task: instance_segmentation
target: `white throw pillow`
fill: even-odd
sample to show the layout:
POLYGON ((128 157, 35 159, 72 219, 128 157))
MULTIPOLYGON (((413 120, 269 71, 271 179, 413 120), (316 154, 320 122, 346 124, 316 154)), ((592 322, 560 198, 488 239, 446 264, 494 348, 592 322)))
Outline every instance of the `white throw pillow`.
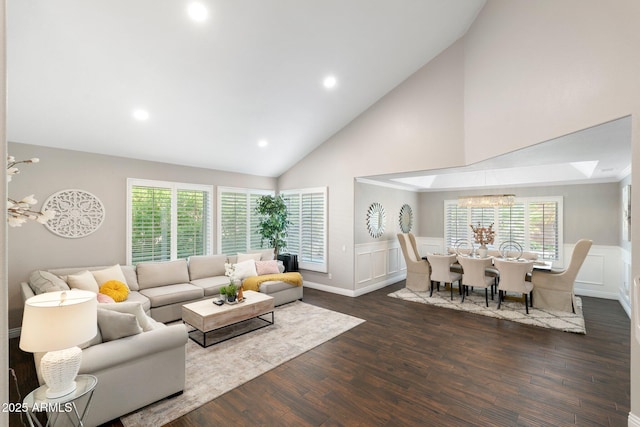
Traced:
POLYGON ((243 253, 238 253, 237 256, 237 263, 240 263, 245 261, 248 260, 260 261, 261 259, 261 253, 251 253, 247 254, 243 253))
POLYGON ((235 270, 234 277, 240 280, 243 280, 248 277, 253 276, 257 276, 256 268, 255 264, 255 260, 249 259, 235 264, 235 270))
POLYGON ((67 276, 67 283, 71 289, 77 289, 90 291, 95 293, 99 293, 99 285, 94 277, 90 272, 86 270, 77 274, 67 276))
POLYGON ((102 270, 91 271, 99 287, 100 286, 108 281, 112 280, 116 280, 122 282, 128 286, 126 279, 122 270, 119 264, 113 266, 102 270))
POLYGON ((140 326, 144 332, 148 331, 153 330, 155 325, 151 322, 152 318, 148 317, 144 311, 140 302, 121 302, 119 303, 110 303, 100 304, 99 308, 124 313, 133 314, 136 318, 140 326))

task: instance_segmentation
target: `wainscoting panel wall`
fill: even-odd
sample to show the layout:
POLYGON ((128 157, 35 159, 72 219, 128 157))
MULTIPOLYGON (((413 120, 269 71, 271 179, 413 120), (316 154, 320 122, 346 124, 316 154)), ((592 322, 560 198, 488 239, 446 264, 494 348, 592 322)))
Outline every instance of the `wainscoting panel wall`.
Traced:
POLYGON ((355 296, 376 290, 396 282, 405 278, 406 274, 406 264, 400 247, 397 239, 369 243, 357 244, 355 247, 355 270, 356 274, 355 281, 355 296))

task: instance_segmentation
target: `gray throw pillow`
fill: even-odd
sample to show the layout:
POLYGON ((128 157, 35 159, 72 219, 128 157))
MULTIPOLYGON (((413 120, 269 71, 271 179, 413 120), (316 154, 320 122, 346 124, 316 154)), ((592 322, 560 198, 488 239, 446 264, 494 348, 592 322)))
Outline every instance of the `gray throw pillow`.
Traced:
POLYGON ((98 324, 102 336, 103 342, 106 342, 123 338, 141 333, 142 329, 139 324, 134 314, 124 313, 98 308, 97 316, 98 324))
POLYGON ((30 287, 31 287, 35 294, 41 294, 47 292, 62 291, 70 289, 66 282, 59 277, 46 271, 37 270, 31 273, 29 280, 30 287))

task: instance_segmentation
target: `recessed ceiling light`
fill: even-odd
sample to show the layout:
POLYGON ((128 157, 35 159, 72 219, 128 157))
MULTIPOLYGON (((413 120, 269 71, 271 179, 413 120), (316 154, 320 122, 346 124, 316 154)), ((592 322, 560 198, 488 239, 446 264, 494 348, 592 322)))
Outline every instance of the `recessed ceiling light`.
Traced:
POLYGON ((258 146, 261 147, 266 147, 268 145, 268 141, 266 139, 262 139, 258 141, 258 146))
POLYGON ((197 2, 193 2, 189 4, 187 10, 188 14, 191 19, 197 22, 201 22, 205 21, 208 17, 208 11, 206 7, 201 3, 197 2))
POLYGON ((327 89, 332 89, 336 86, 337 82, 337 80, 335 76, 331 75, 327 76, 326 76, 323 81, 323 86, 327 89))
POLYGON ((135 119, 140 121, 144 121, 148 119, 149 117, 149 112, 143 109, 135 109, 132 114, 135 119))

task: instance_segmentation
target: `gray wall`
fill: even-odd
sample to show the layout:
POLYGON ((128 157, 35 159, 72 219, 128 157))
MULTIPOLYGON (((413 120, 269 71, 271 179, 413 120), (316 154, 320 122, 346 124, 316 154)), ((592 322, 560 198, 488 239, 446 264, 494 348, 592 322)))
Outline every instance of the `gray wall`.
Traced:
POLYGON ((56 267, 122 264, 126 263, 126 178, 148 179, 210 185, 214 185, 214 244, 214 254, 216 251, 216 186, 224 186, 276 190, 276 179, 270 178, 159 163, 23 144, 9 143, 8 152, 17 159, 40 158, 40 163, 20 166, 21 171, 9 184, 8 195, 16 200, 34 193, 39 206, 52 194, 63 189, 81 189, 96 195, 103 203, 106 213, 104 222, 97 231, 86 237, 77 239, 68 239, 57 236, 40 224, 32 222, 8 230, 8 264, 9 322, 11 329, 21 325, 22 303, 18 283, 27 279, 31 271, 56 267))
MULTIPOLYGON (((583 238, 591 239, 597 245, 619 246, 621 233, 621 192, 619 183, 607 183, 603 184, 573 185, 534 187, 523 187, 508 190, 520 197, 563 196, 563 203, 564 221, 563 226, 565 243, 574 243, 583 238)), ((505 193, 505 188, 468 191, 427 192, 420 193, 420 220, 419 235, 427 237, 444 237, 444 200, 454 200, 463 195, 497 194, 505 193)))
POLYGON ((417 235, 419 213, 420 209, 418 193, 359 182, 355 182, 355 213, 354 218, 355 240, 355 244, 366 243, 387 240, 396 240, 397 234, 401 232, 399 222, 399 214, 401 207, 405 204, 411 206, 413 214, 413 225, 412 232, 417 235), (368 231, 366 220, 369 207, 374 202, 380 203, 385 209, 387 220, 384 234, 378 239, 371 237, 368 231))

